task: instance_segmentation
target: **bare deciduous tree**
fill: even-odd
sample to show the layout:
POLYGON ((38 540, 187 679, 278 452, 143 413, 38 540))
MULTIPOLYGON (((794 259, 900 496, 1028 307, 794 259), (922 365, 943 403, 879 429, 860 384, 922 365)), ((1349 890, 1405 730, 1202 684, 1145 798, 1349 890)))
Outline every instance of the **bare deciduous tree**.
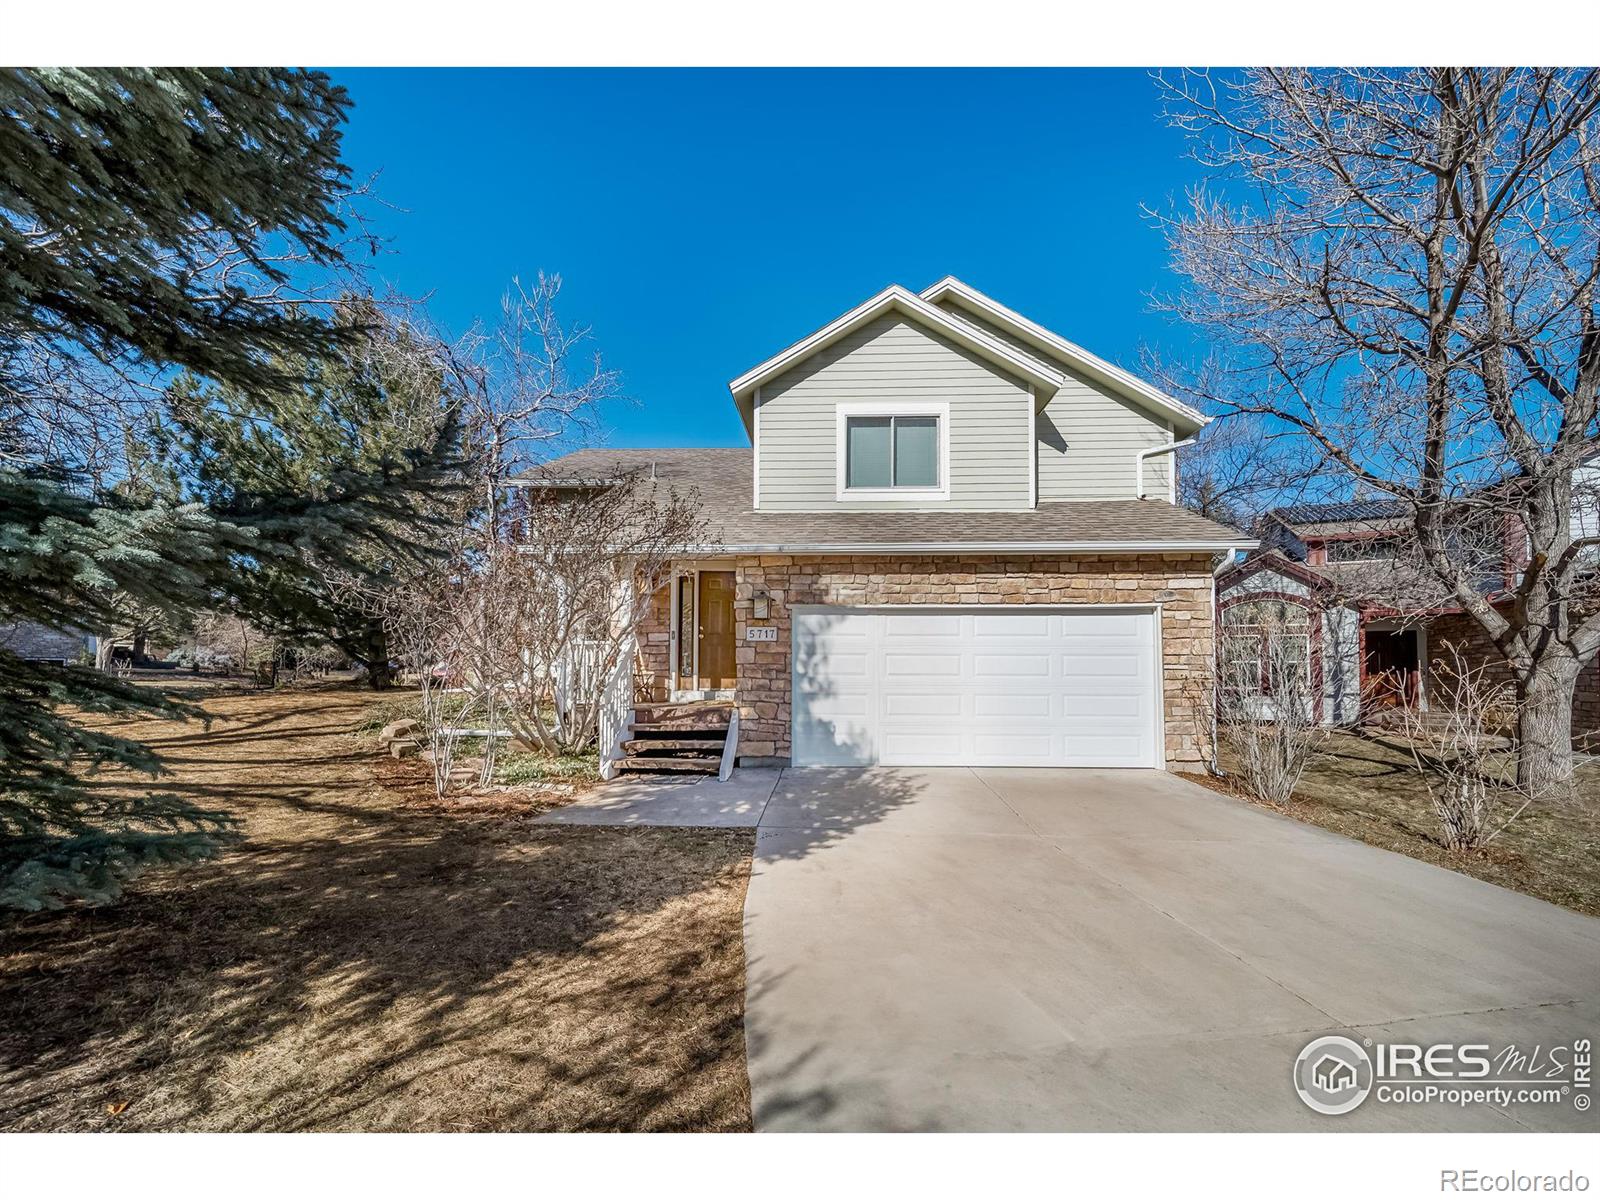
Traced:
POLYGON ((506 481, 538 463, 558 441, 595 432, 602 403, 620 397, 620 375, 605 367, 598 352, 591 348, 589 326, 564 324, 555 307, 562 285, 560 276, 540 273, 531 289, 515 279, 502 300, 500 321, 492 327, 474 327, 451 348, 449 362, 466 418, 467 440, 484 483, 488 528, 499 530, 506 481))
POLYGON ((1273 437, 1257 422, 1239 419, 1211 422, 1195 439, 1195 444, 1178 452, 1178 503, 1212 520, 1241 529, 1248 529, 1266 505, 1282 503, 1292 489, 1293 477, 1276 451, 1273 437))
POLYGON ((1204 330, 1218 350, 1190 391, 1195 400, 1227 413, 1251 415, 1304 440, 1315 470, 1401 502, 1414 532, 1419 563, 1484 630, 1514 672, 1519 714, 1518 782, 1530 795, 1570 783, 1571 700, 1578 673, 1600 651, 1600 611, 1593 602, 1592 535, 1573 536, 1573 480, 1579 464, 1594 449, 1600 369, 1596 283, 1600 265, 1600 71, 1535 69, 1271 70, 1218 80, 1199 72, 1161 79, 1170 118, 1194 135, 1197 158, 1214 172, 1214 184, 1194 190, 1188 213, 1160 219, 1187 290, 1163 303, 1171 312, 1204 330), (1526 541, 1525 559, 1500 603, 1486 597, 1481 570, 1460 555, 1454 534, 1468 518, 1493 528, 1509 517, 1526 541))

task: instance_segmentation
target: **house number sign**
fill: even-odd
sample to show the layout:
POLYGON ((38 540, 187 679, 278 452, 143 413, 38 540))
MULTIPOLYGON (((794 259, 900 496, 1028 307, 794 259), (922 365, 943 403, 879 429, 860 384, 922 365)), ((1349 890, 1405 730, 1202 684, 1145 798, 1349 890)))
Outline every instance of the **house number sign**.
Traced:
POLYGON ((749 626, 746 631, 746 640, 750 642, 775 642, 777 638, 777 627, 769 627, 749 626))

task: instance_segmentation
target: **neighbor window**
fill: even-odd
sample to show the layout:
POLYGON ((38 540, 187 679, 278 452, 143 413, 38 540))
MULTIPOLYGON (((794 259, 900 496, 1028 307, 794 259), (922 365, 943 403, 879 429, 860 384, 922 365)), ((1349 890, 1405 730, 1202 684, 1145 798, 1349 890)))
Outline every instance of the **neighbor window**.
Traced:
POLYGON ((1393 560, 1401 555, 1401 541, 1393 536, 1376 536, 1372 537, 1340 538, 1325 542, 1326 558, 1328 562, 1360 562, 1393 560))
POLYGON ((1305 688, 1310 672, 1310 614, 1300 605, 1277 599, 1261 599, 1232 605, 1223 610, 1221 662, 1223 686, 1236 694, 1250 695, 1305 688))
POLYGON ((934 416, 897 416, 851 416, 846 420, 846 488, 939 488, 939 419, 934 416))

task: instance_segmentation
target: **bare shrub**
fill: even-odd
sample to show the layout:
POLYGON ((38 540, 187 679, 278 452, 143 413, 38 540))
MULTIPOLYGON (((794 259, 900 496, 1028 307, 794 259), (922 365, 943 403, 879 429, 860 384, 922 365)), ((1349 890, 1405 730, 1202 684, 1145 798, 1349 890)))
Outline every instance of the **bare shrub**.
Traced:
POLYGON ((1325 736, 1318 723, 1318 707, 1312 687, 1306 629, 1291 621, 1292 607, 1264 600, 1259 622, 1245 628, 1235 626, 1225 629, 1217 699, 1217 736, 1246 790, 1258 800, 1284 808, 1325 736))
POLYGON ((436 794, 443 799, 452 784, 452 773, 462 743, 472 722, 482 716, 487 690, 473 668, 480 655, 482 592, 459 574, 426 573, 392 589, 385 598, 383 625, 402 670, 418 680, 422 719, 436 794))
POLYGON ((705 541, 705 525, 697 501, 637 472, 616 471, 608 479, 574 487, 529 487, 516 517, 515 554, 498 556, 492 575, 493 607, 499 623, 493 650, 501 657, 496 673, 507 689, 503 720, 518 738, 547 752, 565 754, 587 749, 597 737, 608 685, 622 673, 631 674, 638 630, 654 592, 665 580, 675 557, 705 541))
POLYGON ((1514 743, 1502 734, 1516 725, 1517 713, 1514 685, 1492 679, 1488 664, 1470 662, 1455 645, 1445 642, 1443 655, 1434 661, 1429 710, 1410 707, 1400 709, 1401 732, 1428 791, 1445 846, 1455 852, 1466 852, 1487 846, 1527 809, 1532 798, 1504 773, 1505 760, 1515 752, 1514 743))

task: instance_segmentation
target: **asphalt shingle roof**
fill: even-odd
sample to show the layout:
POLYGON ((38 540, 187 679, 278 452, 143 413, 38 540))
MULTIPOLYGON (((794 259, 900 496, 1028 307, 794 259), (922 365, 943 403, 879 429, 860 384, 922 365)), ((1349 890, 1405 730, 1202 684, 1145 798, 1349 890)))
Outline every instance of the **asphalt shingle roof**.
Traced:
POLYGON ((1390 498, 1322 503, 1309 503, 1272 509, 1268 515, 1293 526, 1343 522, 1354 522, 1380 520, 1405 516, 1408 511, 1403 502, 1390 498))
POLYGON ((1032 509, 1000 512, 943 511, 799 512, 754 511, 752 507, 752 460, 749 448, 674 448, 670 449, 596 449, 574 452, 524 476, 522 482, 598 482, 630 472, 648 473, 661 483, 698 492, 716 544, 725 549, 796 552, 814 548, 951 546, 978 547, 1081 546, 1152 543, 1208 548, 1250 545, 1251 539, 1235 530, 1160 500, 1045 502, 1032 509))

